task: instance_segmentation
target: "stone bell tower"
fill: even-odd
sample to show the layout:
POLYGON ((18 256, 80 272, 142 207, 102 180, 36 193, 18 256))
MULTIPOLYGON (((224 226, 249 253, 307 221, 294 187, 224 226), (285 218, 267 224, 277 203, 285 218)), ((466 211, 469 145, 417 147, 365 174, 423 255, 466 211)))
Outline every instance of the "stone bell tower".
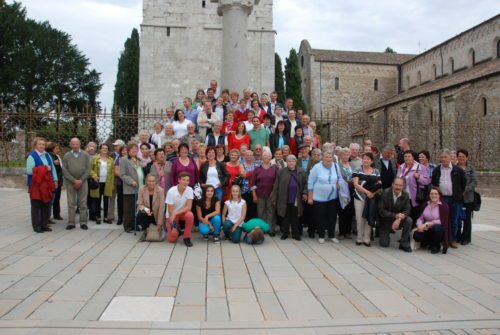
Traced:
POLYGON ((193 98, 197 89, 206 89, 211 79, 217 80, 221 89, 235 90, 241 94, 242 90, 247 87, 257 92, 271 92, 274 88, 274 62, 275 32, 273 28, 273 0, 143 0, 143 21, 141 25, 140 54, 139 107, 154 112, 163 117, 165 106, 181 107, 184 96, 193 98))

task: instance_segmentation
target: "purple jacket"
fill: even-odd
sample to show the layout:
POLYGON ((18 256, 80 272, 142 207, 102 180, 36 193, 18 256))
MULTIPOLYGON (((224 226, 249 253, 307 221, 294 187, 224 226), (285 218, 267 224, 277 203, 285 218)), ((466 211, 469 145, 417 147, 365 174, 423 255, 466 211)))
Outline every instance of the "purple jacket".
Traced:
POLYGON ((418 163, 414 161, 413 165, 408 173, 407 172, 406 164, 402 164, 398 169, 397 173, 397 177, 403 178, 404 182, 404 189, 407 189, 407 176, 408 178, 408 185, 409 191, 412 207, 415 207, 419 205, 416 200, 417 184, 417 180, 412 176, 416 173, 418 168, 419 175, 418 182, 420 186, 430 185, 431 179, 429 176, 427 167, 418 163))

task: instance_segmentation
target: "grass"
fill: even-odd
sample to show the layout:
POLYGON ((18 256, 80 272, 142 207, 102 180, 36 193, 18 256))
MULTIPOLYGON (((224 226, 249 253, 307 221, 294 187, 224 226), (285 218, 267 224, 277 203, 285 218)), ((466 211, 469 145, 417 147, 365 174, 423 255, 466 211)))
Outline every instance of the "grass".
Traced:
POLYGON ((10 161, 0 161, 0 167, 6 168, 7 167, 25 167, 26 165, 26 161, 24 160, 12 160, 10 161))

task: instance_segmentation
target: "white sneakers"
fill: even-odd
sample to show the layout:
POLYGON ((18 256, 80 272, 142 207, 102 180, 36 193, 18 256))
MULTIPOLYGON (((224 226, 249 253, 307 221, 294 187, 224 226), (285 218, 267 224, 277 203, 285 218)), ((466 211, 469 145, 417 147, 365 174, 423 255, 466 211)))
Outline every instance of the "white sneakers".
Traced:
MULTIPOLYGON (((330 239, 333 243, 337 244, 341 242, 336 238, 335 237, 330 239)), ((319 238, 318 241, 319 244, 323 244, 325 243, 325 239, 323 238, 319 238)))

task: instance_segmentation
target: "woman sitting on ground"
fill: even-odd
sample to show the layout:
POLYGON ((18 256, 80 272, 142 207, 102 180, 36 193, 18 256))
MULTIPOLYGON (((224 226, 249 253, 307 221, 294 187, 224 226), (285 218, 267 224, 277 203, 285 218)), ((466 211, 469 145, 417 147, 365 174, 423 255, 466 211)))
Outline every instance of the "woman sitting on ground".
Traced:
POLYGON ((425 245, 429 245, 431 249, 431 253, 435 254, 439 252, 441 248, 441 243, 443 246, 443 253, 446 253, 451 240, 451 229, 449 211, 447 204, 441 201, 442 195, 438 188, 433 187, 429 194, 429 199, 417 221, 417 229, 412 236, 414 240, 425 245))
POLYGON ((221 227, 220 206, 220 201, 215 195, 215 189, 212 185, 208 185, 203 189, 202 198, 198 202, 196 206, 196 211, 199 222, 199 231, 203 236, 205 240, 208 240, 208 236, 212 234, 214 243, 220 243, 219 236, 219 232, 221 227))
POLYGON ((241 231, 240 227, 243 223, 246 215, 246 203, 244 199, 242 199, 241 190, 238 185, 232 185, 230 192, 230 199, 225 201, 223 210, 222 214, 223 228, 224 234, 226 239, 230 239, 233 243, 239 243, 241 236, 241 231))
POLYGON ((146 178, 146 184, 140 188, 138 195, 138 211, 136 220, 137 224, 142 230, 146 230, 150 224, 156 225, 159 231, 162 229, 164 221, 165 205, 165 192, 161 187, 157 185, 156 178, 155 176, 150 174, 146 178))

